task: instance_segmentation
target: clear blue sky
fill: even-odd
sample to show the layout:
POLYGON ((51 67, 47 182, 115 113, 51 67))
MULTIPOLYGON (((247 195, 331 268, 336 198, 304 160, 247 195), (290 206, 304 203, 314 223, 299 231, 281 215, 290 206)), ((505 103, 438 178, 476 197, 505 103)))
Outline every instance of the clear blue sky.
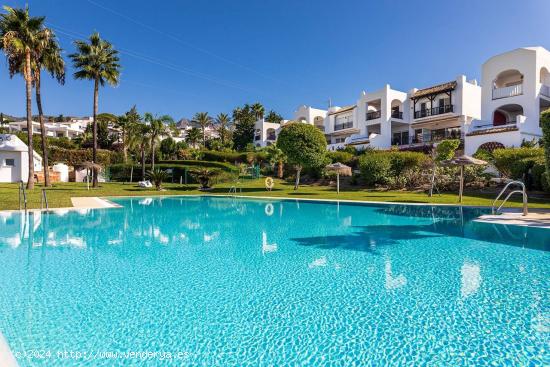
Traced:
MULTIPOLYGON (((32 15, 46 15, 48 25, 56 30, 66 55, 73 51, 72 39, 82 38, 97 30, 121 51, 122 74, 120 86, 103 88, 100 93, 100 111, 122 113, 136 103, 139 111, 171 115, 175 118, 190 117, 197 111, 230 112, 237 105, 258 101, 288 118, 300 103, 326 108, 328 97, 337 105, 353 104, 362 90, 376 90, 388 83, 394 88, 406 91, 413 87, 423 87, 453 79, 460 74, 479 79, 481 64, 492 55, 519 47, 540 45, 550 49, 550 0, 484 0, 436 1, 359 0, 355 1, 243 0, 209 1, 187 0, 174 1, 110 0, 2 0, 5 5, 22 6, 28 1, 32 15)), ((72 80, 72 70, 69 65, 66 85, 60 86, 49 80, 43 86, 45 114, 90 115, 92 107, 92 82, 72 80)), ((20 76, 9 79, 5 58, 0 59, 0 111, 17 115, 24 115, 24 84, 20 76)))

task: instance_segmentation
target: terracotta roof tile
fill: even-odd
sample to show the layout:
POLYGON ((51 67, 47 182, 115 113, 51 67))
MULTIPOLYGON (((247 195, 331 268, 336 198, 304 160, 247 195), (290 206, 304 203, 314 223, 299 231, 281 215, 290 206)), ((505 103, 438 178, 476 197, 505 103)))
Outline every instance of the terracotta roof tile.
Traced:
POLYGON ((436 93, 439 93, 455 89, 457 85, 457 81, 452 81, 434 86, 431 87, 418 90, 412 95, 412 98, 417 98, 436 93))
POLYGON ((473 136, 490 134, 506 132, 512 131, 516 131, 519 129, 518 128, 514 126, 509 126, 511 127, 495 127, 482 130, 479 130, 468 133, 466 136, 473 136))

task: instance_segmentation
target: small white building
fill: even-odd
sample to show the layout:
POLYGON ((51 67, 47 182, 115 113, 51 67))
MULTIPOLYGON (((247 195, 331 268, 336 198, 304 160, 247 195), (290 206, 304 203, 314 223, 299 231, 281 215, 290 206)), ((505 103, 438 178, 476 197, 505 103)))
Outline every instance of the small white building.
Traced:
MULTIPOLYGON (((0 134, 0 182, 7 183, 13 183, 21 181, 27 182, 28 178, 28 146, 16 136, 12 134, 0 134)), ((34 168, 35 172, 42 170, 42 157, 33 150, 34 158, 34 168)))

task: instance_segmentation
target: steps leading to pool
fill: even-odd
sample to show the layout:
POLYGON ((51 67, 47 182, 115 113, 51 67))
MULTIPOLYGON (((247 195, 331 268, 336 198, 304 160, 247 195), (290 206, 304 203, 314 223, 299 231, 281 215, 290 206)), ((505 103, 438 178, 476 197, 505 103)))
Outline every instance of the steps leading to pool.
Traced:
POLYGON ((475 220, 479 222, 498 224, 515 225, 546 228, 550 228, 550 211, 546 210, 542 210, 530 209, 528 216, 523 216, 521 212, 513 211, 507 211, 498 215, 484 215, 475 220))

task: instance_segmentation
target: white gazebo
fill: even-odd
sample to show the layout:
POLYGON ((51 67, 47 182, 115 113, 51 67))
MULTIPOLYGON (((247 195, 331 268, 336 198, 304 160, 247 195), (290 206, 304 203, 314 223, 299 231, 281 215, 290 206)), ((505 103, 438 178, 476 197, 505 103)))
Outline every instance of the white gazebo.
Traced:
MULTIPOLYGON (((28 179, 28 147, 24 142, 15 135, 11 134, 0 134, 0 182, 5 183, 12 183, 22 181, 26 182, 28 179)), ((34 169, 36 173, 42 170, 42 157, 33 150, 34 162, 34 169)))

